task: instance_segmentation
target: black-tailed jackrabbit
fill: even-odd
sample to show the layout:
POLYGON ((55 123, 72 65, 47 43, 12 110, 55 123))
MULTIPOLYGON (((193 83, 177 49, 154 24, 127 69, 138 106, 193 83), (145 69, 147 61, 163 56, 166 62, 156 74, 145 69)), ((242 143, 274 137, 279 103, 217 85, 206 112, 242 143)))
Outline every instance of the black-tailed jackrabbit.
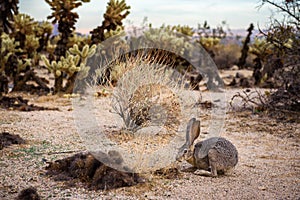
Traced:
POLYGON ((187 126, 186 138, 186 142, 179 150, 178 154, 176 158, 179 161, 185 160, 192 165, 194 169, 202 169, 202 175, 207 175, 215 177, 220 173, 223 173, 235 167, 238 161, 238 154, 237 150, 233 144, 225 138, 219 137, 213 137, 197 143, 193 145, 194 141, 196 140, 200 133, 200 122, 193 117, 189 122, 187 126))

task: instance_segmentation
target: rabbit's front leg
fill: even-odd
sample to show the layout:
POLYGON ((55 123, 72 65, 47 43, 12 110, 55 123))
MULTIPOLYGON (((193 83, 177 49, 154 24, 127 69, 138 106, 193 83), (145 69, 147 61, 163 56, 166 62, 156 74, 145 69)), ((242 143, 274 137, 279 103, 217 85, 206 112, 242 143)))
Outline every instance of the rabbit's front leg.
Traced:
POLYGON ((205 176, 212 177, 212 173, 208 171, 201 169, 199 169, 195 171, 194 174, 196 175, 205 176))

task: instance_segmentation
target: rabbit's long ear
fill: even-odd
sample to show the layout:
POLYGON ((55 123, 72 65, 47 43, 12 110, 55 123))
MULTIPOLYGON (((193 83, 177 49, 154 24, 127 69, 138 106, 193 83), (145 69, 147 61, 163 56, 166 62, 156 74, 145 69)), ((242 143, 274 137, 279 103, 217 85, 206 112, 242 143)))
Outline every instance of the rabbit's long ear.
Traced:
POLYGON ((195 139, 199 136, 200 132, 200 121, 195 119, 196 118, 191 118, 187 126, 186 139, 187 144, 190 146, 192 145, 195 139))

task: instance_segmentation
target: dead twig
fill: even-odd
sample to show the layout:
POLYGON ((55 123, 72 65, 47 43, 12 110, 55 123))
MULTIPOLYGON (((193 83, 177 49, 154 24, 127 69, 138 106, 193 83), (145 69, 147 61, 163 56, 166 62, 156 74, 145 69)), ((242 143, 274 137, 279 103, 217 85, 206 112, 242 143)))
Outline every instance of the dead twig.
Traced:
POLYGON ((65 151, 51 152, 35 152, 34 155, 53 155, 62 154, 77 153, 83 151, 81 150, 68 150, 70 151, 65 151))
POLYGON ((249 90, 251 89, 246 89, 241 93, 239 92, 232 97, 230 101, 230 106, 233 107, 233 102, 236 98, 240 98, 241 99, 243 108, 247 108, 247 106, 254 107, 256 107, 265 108, 270 106, 267 99, 267 95, 263 94, 259 91, 256 89, 253 91, 249 90))

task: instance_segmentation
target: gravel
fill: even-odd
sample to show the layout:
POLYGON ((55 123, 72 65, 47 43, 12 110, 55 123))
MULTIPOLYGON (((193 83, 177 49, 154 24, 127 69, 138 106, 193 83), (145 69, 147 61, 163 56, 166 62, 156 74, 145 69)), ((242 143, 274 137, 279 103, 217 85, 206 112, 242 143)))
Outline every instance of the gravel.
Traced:
MULTIPOLYGON (((151 175, 151 173, 145 175, 149 181, 145 184, 106 191, 91 191, 81 187, 67 187, 64 182, 58 182, 45 175, 45 167, 48 162, 63 158, 86 150, 85 144, 80 137, 77 131, 72 113, 72 105, 70 99, 56 96, 48 96, 42 97, 23 95, 24 98, 30 99, 30 103, 42 106, 58 107, 60 111, 45 111, 25 112, 0 110, 0 132, 7 132, 20 135, 28 144, 10 146, 0 151, 0 169, 1 173, 0 186, 0 199, 14 199, 21 190, 30 186, 36 187, 38 192, 42 199, 300 199, 300 125, 296 123, 288 123, 269 118, 263 115, 256 115, 249 111, 234 111, 228 108, 224 128, 221 135, 229 139, 237 148, 239 152, 239 163, 231 173, 215 178, 201 176, 186 172, 179 177, 171 179, 159 178, 151 175)), ((229 100, 237 90, 231 90, 226 93, 229 100)), ((105 111, 101 117, 106 118, 105 111)))

